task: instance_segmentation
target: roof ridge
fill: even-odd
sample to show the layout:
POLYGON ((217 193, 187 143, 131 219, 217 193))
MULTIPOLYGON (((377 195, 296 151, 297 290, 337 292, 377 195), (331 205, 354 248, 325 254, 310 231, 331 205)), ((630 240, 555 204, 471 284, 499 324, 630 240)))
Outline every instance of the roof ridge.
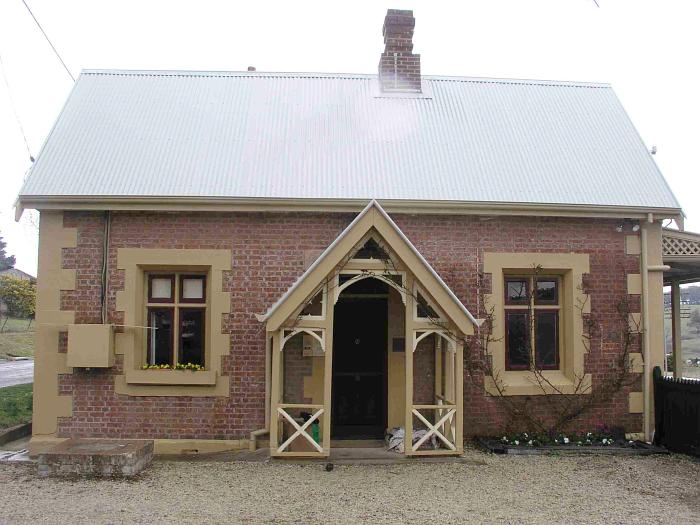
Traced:
MULTIPOLYGON (((212 77, 229 78, 242 77, 277 78, 281 77, 304 78, 362 79, 370 79, 377 78, 377 74, 367 73, 318 72, 252 71, 160 70, 99 69, 85 69, 81 71, 81 75, 132 76, 177 77, 212 77)), ((456 82, 494 84, 551 86, 564 87, 610 88, 610 83, 598 82, 561 80, 539 79, 526 79, 491 77, 480 77, 437 75, 422 75, 423 80, 446 82, 456 82)))

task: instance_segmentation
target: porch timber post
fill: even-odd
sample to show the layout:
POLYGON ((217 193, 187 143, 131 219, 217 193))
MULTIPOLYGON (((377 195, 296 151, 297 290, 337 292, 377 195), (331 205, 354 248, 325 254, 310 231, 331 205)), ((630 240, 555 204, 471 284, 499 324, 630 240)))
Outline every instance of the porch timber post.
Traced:
POLYGON ((681 299, 680 284, 678 280, 673 280, 671 286, 671 312, 672 328, 673 376, 676 378, 682 377, 682 345, 681 322, 681 299))
POLYGON ((334 304, 329 291, 326 307, 326 331, 324 363, 324 376, 323 399, 324 412, 323 416, 322 445, 323 451, 330 456, 331 444, 331 411, 332 389, 332 373, 334 340, 333 338, 334 304))
POLYGON ((454 364, 454 387, 455 399, 453 400, 456 406, 456 414, 455 445, 458 452, 463 454, 463 421, 464 411, 463 407, 464 403, 463 396, 463 344, 460 342, 456 342, 456 352, 454 364))
MULTIPOLYGON (((442 388, 443 381, 442 380, 443 373, 442 344, 442 338, 435 336, 434 339, 434 353, 435 371, 434 392, 436 395, 446 396, 446 392, 442 388)), ((437 403, 437 396, 434 401, 437 403)))
POLYGON ((270 431, 269 438, 271 454, 275 453, 279 446, 279 418, 277 408, 280 402, 281 382, 281 363, 282 359, 281 344, 281 329, 272 333, 272 362, 270 408, 270 431))
MULTIPOLYGON (((404 447, 404 454, 408 456, 412 454, 413 418, 413 351, 413 307, 414 299, 411 294, 407 294, 405 308, 405 424, 404 447)), ((413 290, 413 278, 407 278, 408 290, 413 290)))

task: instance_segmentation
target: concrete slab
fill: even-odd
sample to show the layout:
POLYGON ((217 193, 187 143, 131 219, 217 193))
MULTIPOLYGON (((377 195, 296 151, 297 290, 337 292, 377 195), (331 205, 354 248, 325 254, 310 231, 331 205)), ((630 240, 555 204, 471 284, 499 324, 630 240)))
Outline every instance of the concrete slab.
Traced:
POLYGON ((6 443, 0 446, 1 449, 7 451, 17 451, 24 450, 28 449, 29 443, 31 439, 31 436, 25 436, 20 438, 6 443))
POLYGON ((0 388, 17 385, 31 383, 33 382, 34 361, 33 360, 24 360, 10 361, 0 360, 0 388))
POLYGON ((70 439, 55 446, 49 451, 38 455, 38 474, 43 477, 54 476, 132 477, 138 474, 151 463, 153 456, 153 442, 145 440, 112 440, 70 439))

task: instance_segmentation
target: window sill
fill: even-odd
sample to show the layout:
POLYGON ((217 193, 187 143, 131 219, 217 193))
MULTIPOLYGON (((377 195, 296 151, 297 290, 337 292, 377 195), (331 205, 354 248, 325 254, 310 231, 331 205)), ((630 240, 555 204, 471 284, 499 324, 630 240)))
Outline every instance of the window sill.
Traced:
POLYGON ((212 386, 216 384, 216 372, 211 370, 200 371, 180 370, 126 370, 126 383, 131 384, 154 385, 181 385, 204 386, 212 386))
POLYGON ((565 394, 578 394, 585 395, 591 393, 591 374, 586 374, 581 381, 572 379, 559 370, 546 370, 541 373, 548 383, 539 384, 531 371, 504 371, 499 373, 500 384, 502 392, 498 389, 492 376, 485 376, 485 389, 488 394, 494 396, 504 395, 505 396, 528 395, 528 396, 554 394, 558 393, 565 394))

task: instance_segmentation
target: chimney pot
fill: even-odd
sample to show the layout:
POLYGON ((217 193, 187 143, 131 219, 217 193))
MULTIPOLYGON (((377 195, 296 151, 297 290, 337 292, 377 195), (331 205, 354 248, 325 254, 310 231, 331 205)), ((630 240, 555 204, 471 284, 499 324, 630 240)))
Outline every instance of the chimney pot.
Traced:
POLYGON ((256 71, 256 67, 254 66, 248 66, 247 69, 247 71, 252 72, 256 71))

